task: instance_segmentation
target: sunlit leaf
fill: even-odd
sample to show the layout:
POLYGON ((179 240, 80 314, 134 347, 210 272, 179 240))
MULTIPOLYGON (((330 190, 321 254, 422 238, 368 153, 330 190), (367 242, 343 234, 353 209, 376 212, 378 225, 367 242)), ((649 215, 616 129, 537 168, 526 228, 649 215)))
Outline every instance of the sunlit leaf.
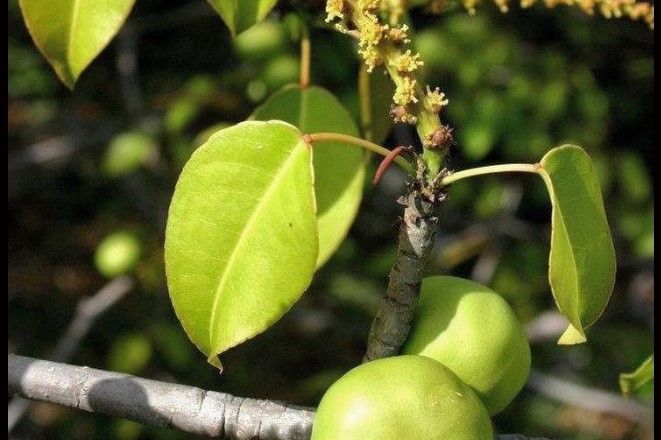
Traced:
POLYGON ((180 175, 170 206, 165 239, 165 257, 168 286, 175 311, 188 335, 198 348, 208 356, 208 361, 220 368, 217 355, 265 330, 285 313, 304 292, 313 277, 318 249, 311 146, 302 139, 302 135, 295 127, 280 121, 259 122, 250 120, 218 132, 193 154, 180 175))
POLYGON ((609 300, 614 285, 616 266, 615 251, 604 209, 599 183, 590 158, 580 147, 566 145, 552 150, 542 158, 540 172, 548 189, 552 204, 552 223, 551 246, 549 261, 549 280, 556 303, 561 312, 568 317, 570 325, 559 341, 560 345, 586 342, 584 329, 593 323, 600 316, 609 300))
POLYGON ((278 0, 208 0, 209 2, 227 25, 233 37, 238 34, 264 19, 275 5, 278 0))
POLYGON ((40 0, 18 0, 27 27, 37 47, 52 66, 58 76, 67 87, 72 88, 81 73, 106 46, 119 30, 130 12, 135 0, 55 0, 47 2, 40 0))
MULTIPOLYGON (((315 191, 318 211, 319 251, 317 267, 323 265, 338 247, 346 235, 356 215, 361 199, 365 172, 364 153, 355 147, 335 142, 320 142, 314 144, 313 159, 315 178, 315 191)), ((279 119, 294 124, 304 133, 323 132, 334 132, 357 136, 358 131, 349 113, 332 94, 319 87, 309 87, 303 90, 297 85, 290 85, 277 92, 264 104, 255 110, 251 118, 259 120, 279 119)))

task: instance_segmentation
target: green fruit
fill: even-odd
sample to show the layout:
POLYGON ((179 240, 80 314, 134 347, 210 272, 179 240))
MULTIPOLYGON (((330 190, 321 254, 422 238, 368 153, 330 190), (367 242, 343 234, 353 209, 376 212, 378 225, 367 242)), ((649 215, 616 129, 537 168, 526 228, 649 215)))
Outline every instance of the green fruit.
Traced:
POLYGON ((123 231, 119 231, 111 234, 102 241, 97 248, 95 254, 95 264, 98 270, 107 277, 114 277, 132 270, 139 259, 141 252, 141 245, 135 234, 123 231))
POLYGON ((286 41, 281 25, 277 23, 269 21, 265 21, 251 27, 239 35, 234 40, 234 47, 237 53, 241 58, 255 60, 262 60, 282 52, 285 47, 286 41))
POLYGON ((441 362, 478 393, 491 415, 498 413, 509 404, 525 384, 530 371, 530 349, 524 330, 511 308, 503 298, 488 288, 472 281, 454 277, 436 276, 423 280, 418 308, 409 337, 402 350, 402 354, 420 354, 441 362))
POLYGON ((299 77, 300 64, 298 58, 291 55, 280 55, 268 62, 265 67, 261 78, 268 87, 272 90, 277 89, 289 83, 298 81, 299 77))
POLYGON ((329 388, 320 402, 313 425, 311 440, 398 440, 402 439, 447 440, 493 440, 493 432, 488 412, 472 389, 441 364, 422 356, 410 355, 379 359, 356 367, 343 376, 329 388))
POLYGON ((103 164, 103 170, 108 177, 115 177, 130 173, 153 160, 158 153, 158 146, 152 138, 145 134, 137 132, 125 132, 115 137, 109 145, 106 151, 103 164))

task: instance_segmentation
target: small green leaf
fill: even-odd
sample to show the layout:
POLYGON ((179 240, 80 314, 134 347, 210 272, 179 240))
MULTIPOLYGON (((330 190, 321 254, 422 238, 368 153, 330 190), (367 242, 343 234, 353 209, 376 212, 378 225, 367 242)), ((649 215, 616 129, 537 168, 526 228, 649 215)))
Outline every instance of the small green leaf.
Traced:
POLYGON ((552 150, 545 155, 540 164, 540 173, 546 184, 552 203, 552 223, 551 246, 549 261, 549 280, 557 306, 570 322, 568 329, 560 338, 559 344, 575 344, 585 342, 585 329, 600 316, 609 300, 614 285, 616 266, 614 247, 606 217, 598 179, 590 158, 580 147, 565 145, 552 150))
POLYGON ((228 27, 232 35, 235 36, 248 28, 264 19, 275 5, 278 0, 207 0, 221 17, 228 27))
POLYGON ((174 309, 188 335, 198 348, 208 356, 209 362, 220 368, 217 355, 265 330, 283 315, 299 298, 310 283, 315 270, 318 248, 311 147, 295 127, 280 121, 259 122, 249 121, 219 131, 194 153, 180 175, 170 206, 165 239, 165 257, 167 281, 174 309))
POLYGON ((71 89, 82 72, 105 47, 119 30, 130 12, 135 0, 55 0, 47 2, 40 0, 18 0, 27 27, 37 47, 51 65, 62 82, 71 89))
POLYGON ((619 382, 622 393, 625 397, 629 397, 631 393, 638 389, 654 378, 654 356, 652 355, 644 361, 636 370, 630 373, 621 373, 619 377, 619 382))
MULTIPOLYGON (((365 173, 364 153, 353 146, 335 142, 320 142, 314 144, 313 159, 315 178, 315 191, 318 211, 319 249, 317 267, 322 266, 336 250, 346 235, 356 215, 361 200, 365 173)), ((303 90, 297 85, 289 85, 277 92, 251 115, 251 119, 261 120, 280 119, 295 125, 304 133, 325 132, 333 132, 357 136, 358 130, 349 113, 331 93, 319 87, 309 87, 303 90)))

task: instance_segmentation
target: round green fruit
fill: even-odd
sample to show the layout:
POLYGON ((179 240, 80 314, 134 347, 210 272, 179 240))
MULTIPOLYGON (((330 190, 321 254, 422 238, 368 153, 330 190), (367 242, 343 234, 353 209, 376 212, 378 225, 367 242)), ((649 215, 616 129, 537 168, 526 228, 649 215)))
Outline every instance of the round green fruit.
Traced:
POLYGON ((141 245, 139 240, 134 234, 124 231, 115 232, 108 236, 100 243, 95 252, 95 264, 98 270, 105 276, 110 278, 132 271, 141 256, 141 245))
POLYGON ((422 356, 408 355, 380 359, 358 366, 344 375, 327 390, 318 407, 313 426, 311 440, 390 440, 413 439, 436 440, 493 440, 493 432, 488 412, 473 390, 442 364, 422 356))
POLYGON ((451 370, 464 382, 472 387, 480 397, 491 415, 498 413, 510 403, 525 384, 530 371, 530 349, 525 332, 511 308, 503 298, 485 286, 469 280, 446 276, 437 276, 423 279, 420 299, 410 334, 402 350, 402 354, 419 354, 440 362, 451 370))

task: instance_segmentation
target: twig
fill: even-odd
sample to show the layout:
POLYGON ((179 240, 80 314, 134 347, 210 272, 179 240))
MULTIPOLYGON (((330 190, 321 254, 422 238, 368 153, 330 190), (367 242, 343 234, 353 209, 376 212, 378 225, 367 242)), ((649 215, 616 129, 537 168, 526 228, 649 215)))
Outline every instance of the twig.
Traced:
POLYGON ((277 402, 235 397, 224 393, 202 390, 197 388, 139 378, 129 375, 45 361, 8 354, 8 374, 9 390, 27 398, 45 401, 92 412, 96 412, 115 417, 122 417, 161 427, 175 428, 185 432, 213 437, 240 440, 256 439, 265 440, 303 440, 309 438, 314 414, 312 410, 277 402))
POLYGON ((632 400, 626 400, 617 394, 576 384, 569 381, 533 370, 530 375, 527 384, 529 388, 554 400, 573 406, 604 413, 616 415, 638 422, 648 424, 652 422, 652 412, 647 406, 632 400))
MULTIPOLYGON (((92 297, 81 299, 77 306, 76 313, 63 336, 59 340, 50 359, 57 362, 65 362, 70 359, 82 340, 98 317, 113 305, 123 298, 134 287, 134 280, 126 275, 112 280, 105 285, 96 293, 92 297)), ((21 419, 29 407, 30 401, 15 396, 8 404, 8 432, 12 431, 21 419)))
POLYGON ((389 274, 389 284, 369 333, 367 349, 362 361, 365 362, 397 354, 408 336, 418 301, 422 279, 425 274, 427 263, 433 244, 438 222, 436 214, 438 203, 443 200, 442 196, 431 196, 438 198, 431 202, 416 185, 424 186, 419 181, 410 188, 408 196, 399 200, 405 206, 404 217, 400 226, 395 263, 389 274))
POLYGON ((118 36, 115 64, 118 73, 125 113, 134 120, 138 118, 142 112, 143 108, 142 93, 139 84, 138 74, 137 37, 137 33, 134 27, 130 22, 123 26, 118 36))
MULTIPOLYGON (((280 402, 236 397, 222 392, 208 391, 188 386, 145 379, 129 375, 35 359, 8 353, 8 379, 9 391, 31 399, 39 400, 114 417, 121 417, 152 425, 177 429, 186 432, 204 436, 234 440, 306 440, 310 439, 315 409, 296 406, 280 402)), ((517 434, 496 435, 496 440, 546 440, 529 438, 517 434)))

